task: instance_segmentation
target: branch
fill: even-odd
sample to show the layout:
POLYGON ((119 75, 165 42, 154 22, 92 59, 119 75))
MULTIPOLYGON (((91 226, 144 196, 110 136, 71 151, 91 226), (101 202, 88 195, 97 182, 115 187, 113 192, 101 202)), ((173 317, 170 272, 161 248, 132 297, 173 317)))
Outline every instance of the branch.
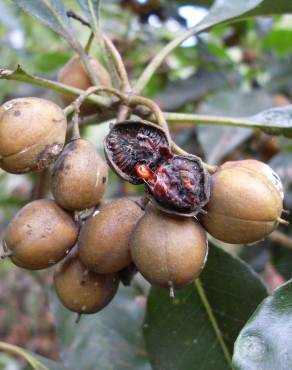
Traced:
POLYGON ((197 25, 184 32, 177 37, 169 43, 162 49, 159 52, 152 60, 144 70, 140 77, 136 83, 133 90, 134 90, 135 94, 139 94, 145 87, 160 66, 166 57, 177 47, 184 41, 195 34, 207 28, 203 23, 201 27, 197 25))
POLYGON ((276 243, 277 243, 292 250, 292 240, 291 236, 289 236, 277 230, 274 230, 269 236, 270 239, 276 243))
MULTIPOLYGON (((168 123, 182 123, 196 125, 206 125, 229 126, 248 128, 255 128, 260 129, 269 134, 274 135, 283 135, 288 137, 292 137, 292 118, 291 120, 292 104, 291 106, 280 108, 272 108, 250 117, 231 117, 213 116, 193 114, 183 113, 176 113, 164 112, 164 115, 168 123)), ((155 119, 152 115, 149 119, 155 119)))
MULTIPOLYGON (((85 92, 83 90, 76 88, 60 83, 31 75, 26 73, 19 65, 15 71, 7 69, 0 69, 0 79, 12 80, 24 82, 59 92, 60 93, 69 95, 74 96, 78 96, 85 92)), ((86 99, 102 108, 111 109, 114 103, 112 99, 102 96, 92 95, 86 99)))
MULTIPOLYGON (((251 121, 245 118, 224 117, 220 116, 213 116, 194 114, 184 113, 180 113, 164 112, 164 115, 167 121, 171 123, 184 123, 196 125, 197 124, 214 125, 223 126, 221 125, 230 126, 256 128, 261 128, 262 126, 261 124, 251 121)), ((152 120, 152 115, 151 118, 152 120)))

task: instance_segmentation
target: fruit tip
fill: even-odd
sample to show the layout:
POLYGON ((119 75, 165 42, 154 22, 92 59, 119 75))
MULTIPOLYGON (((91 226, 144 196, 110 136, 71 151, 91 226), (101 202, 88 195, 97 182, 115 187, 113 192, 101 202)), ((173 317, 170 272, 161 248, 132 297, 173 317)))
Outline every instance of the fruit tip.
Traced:
POLYGON ((173 284, 173 282, 171 281, 168 282, 169 290, 169 297, 172 299, 176 298, 175 297, 174 289, 173 284))
POLYGON ((76 319, 75 320, 75 324, 78 324, 80 322, 82 315, 83 314, 77 313, 76 319))
POLYGON ((289 222, 288 221, 283 219, 279 217, 278 216, 277 220, 279 224, 284 224, 282 225, 288 226, 289 224, 289 222))

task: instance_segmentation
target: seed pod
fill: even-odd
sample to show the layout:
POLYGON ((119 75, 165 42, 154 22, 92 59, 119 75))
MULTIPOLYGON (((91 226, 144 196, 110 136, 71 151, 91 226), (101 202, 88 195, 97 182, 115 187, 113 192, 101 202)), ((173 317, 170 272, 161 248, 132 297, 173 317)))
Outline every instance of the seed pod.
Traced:
POLYGON ((55 163, 53 168, 51 186, 54 197, 60 206, 68 210, 81 210, 93 207, 98 205, 106 189, 108 171, 108 167, 98 154, 93 144, 86 140, 78 139, 67 144, 65 148, 55 163))
POLYGON ((149 167, 150 171, 155 171, 163 161, 165 156, 169 157, 170 146, 165 132, 160 128, 146 121, 132 121, 128 120, 114 125, 105 139, 104 144, 105 154, 108 162, 112 169, 123 179, 133 184, 141 184, 145 181, 137 174, 135 167, 138 164, 145 164, 149 167))
MULTIPOLYGON (((58 75, 58 81, 64 84, 81 89, 82 90, 86 90, 93 85, 92 82, 79 57, 73 57, 60 71, 58 75)), ((111 87, 112 85, 110 76, 106 69, 95 59, 89 56, 89 62, 94 71, 97 78, 102 86, 111 87)), ((86 115, 93 114, 98 112, 98 107, 91 103, 87 102, 81 105, 80 111, 82 115, 86 115)), ((65 105, 71 104, 76 98, 68 95, 63 94, 62 99, 65 105)))
POLYGON ((158 207, 164 211, 182 216, 188 216, 192 217, 200 212, 209 199, 210 191, 209 176, 200 158, 190 155, 180 156, 171 154, 168 140, 164 131, 152 124, 145 121, 125 121, 114 126, 105 140, 104 146, 107 159, 110 165, 117 174, 124 179, 134 184, 140 184, 144 182, 149 195, 155 202, 158 207))
POLYGON ((98 274, 87 269, 76 256, 70 256, 57 267, 54 276, 54 284, 58 297, 64 306, 70 310, 82 314, 92 314, 101 310, 110 303, 117 291, 119 283, 118 275, 114 274, 98 274))
POLYGON ((257 172, 258 163, 247 163, 240 164, 230 162, 220 167, 211 177, 211 196, 206 208, 207 214, 201 215, 200 221, 208 232, 214 237, 224 242, 236 244, 252 243, 264 238, 276 228, 283 209, 282 192, 269 177, 265 175, 261 172, 257 172))
POLYGON ((133 261, 140 272, 149 282, 155 285, 163 287, 173 287, 178 288, 183 287, 196 278, 202 270, 206 261, 208 248, 206 234, 200 224, 194 220, 189 218, 178 218, 164 213, 153 208, 148 209, 135 228, 130 240, 130 248, 133 261))
POLYGON ((0 108, 0 165, 5 171, 18 174, 47 168, 57 157, 63 148, 66 132, 66 118, 61 108, 49 100, 34 98, 20 98, 11 100, 3 104, 0 108))
POLYGON ((127 199, 119 199, 105 205, 82 226, 79 239, 79 257, 86 267, 99 273, 110 273, 117 272, 127 266, 131 263, 131 258, 129 248, 129 238, 134 227, 143 214, 142 210, 134 201, 127 199))
POLYGON ((36 270, 46 268, 58 262, 66 255, 76 242, 78 230, 71 216, 59 207, 54 201, 46 199, 42 199, 31 202, 21 209, 12 220, 9 225, 5 235, 4 244, 11 253, 11 259, 13 263, 20 267, 32 270, 36 270))
POLYGON ((221 167, 223 169, 238 167, 242 167, 255 171, 259 174, 263 175, 268 180, 268 184, 273 184, 276 188, 280 194, 281 198, 284 199, 284 193, 283 186, 281 180, 276 172, 269 166, 263 162, 253 159, 245 159, 247 160, 232 161, 228 161, 224 163, 221 167))
POLYGON ((191 217, 199 213, 209 200, 210 192, 210 187, 209 176, 201 161, 198 157, 190 155, 186 156, 175 156, 167 162, 162 164, 155 172, 153 176, 147 180, 146 185, 150 197, 161 210, 173 214, 191 217))

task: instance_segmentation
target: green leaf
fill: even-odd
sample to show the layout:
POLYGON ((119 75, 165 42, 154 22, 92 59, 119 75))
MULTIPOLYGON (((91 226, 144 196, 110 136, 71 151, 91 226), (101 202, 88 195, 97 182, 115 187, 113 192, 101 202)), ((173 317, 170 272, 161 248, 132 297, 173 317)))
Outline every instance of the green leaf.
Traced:
POLYGON ((151 361, 154 370, 189 370, 193 369, 200 370, 224 370, 231 369, 231 355, 234 342, 239 332, 257 306, 267 294, 266 289, 256 273, 249 268, 245 263, 227 253, 221 249, 212 245, 209 254, 207 264, 200 278, 193 284, 181 290, 177 290, 175 299, 171 300, 165 290, 152 287, 148 302, 144 328, 144 332, 146 344, 151 361))
POLYGON ((60 68, 69 60, 70 56, 70 54, 66 52, 59 52, 55 51, 57 52, 49 52, 41 54, 37 54, 30 62, 33 66, 35 70, 41 73, 48 73, 60 68))
POLYGON ((238 370, 290 370, 292 367, 292 344, 291 340, 292 332, 292 282, 291 280, 274 291, 272 295, 264 300, 242 330, 235 344, 235 349, 233 359, 234 366, 238 370))
POLYGON ((271 49, 277 56, 282 57, 288 56, 292 51, 292 42, 291 44, 292 36, 292 30, 277 29, 269 33, 263 41, 263 48, 267 49, 271 49))
POLYGON ((269 134, 276 135, 283 135, 292 138, 292 105, 291 105, 279 108, 272 108, 259 113, 253 116, 247 117, 246 118, 214 116, 201 115, 184 113, 170 113, 166 112, 165 116, 168 122, 180 122, 198 124, 224 126, 230 126, 250 128, 258 128, 269 134))
POLYGON ((34 370, 66 370, 66 368, 61 364, 41 356, 25 350, 23 348, 3 342, 0 342, 0 351, 16 356, 19 356, 26 360, 34 370))
POLYGON ((65 38, 68 34, 68 29, 70 29, 70 24, 69 19, 67 16, 65 8, 62 1, 60 0, 12 0, 14 4, 15 4, 34 16, 43 23, 51 28, 60 34, 65 38))
POLYGON ((101 1, 99 0, 78 0, 79 5, 83 11, 92 27, 93 32, 98 39, 99 33, 99 18, 101 1))
POLYGON ((50 300, 53 305, 53 310, 55 314, 57 331, 61 349, 61 356, 69 369, 76 369, 76 363, 79 369, 94 370, 98 369, 107 370, 125 369, 146 370, 151 370, 143 344, 141 329, 144 312, 145 302, 145 296, 134 294, 133 289, 120 286, 118 294, 110 304, 102 311, 94 315, 88 315, 82 316, 79 324, 75 324, 76 314, 70 312, 64 308, 54 294, 50 300))
POLYGON ((212 6, 207 14, 198 24, 178 36, 163 48, 153 59, 144 70, 134 87, 134 91, 138 92, 142 91, 149 81, 157 69, 168 55, 184 41, 190 37, 201 32, 205 31, 211 27, 224 22, 235 18, 253 9, 264 0, 215 0, 212 6))
POLYGON ((258 6, 263 0, 236 0, 238 1, 230 0, 215 0, 212 6, 207 14, 203 19, 196 27, 201 31, 210 27, 218 24, 230 19, 233 19, 242 15, 258 6))
POLYGON ((283 135, 288 137, 292 137, 292 105, 278 108, 272 108, 259 113, 251 117, 250 116, 250 121, 258 125, 254 127, 259 127, 264 131, 270 134, 275 135, 283 135))
MULTIPOLYGON (((238 19, 243 18, 247 16, 263 16, 281 14, 288 13, 292 13, 292 2, 289 0, 264 0, 254 9, 249 12, 243 16, 238 17, 238 19)), ((199 6, 208 7, 212 4, 212 0, 173 0, 178 3, 179 1, 180 5, 186 4, 188 5, 191 3, 199 6)), ((234 1, 235 4, 238 1, 234 1)), ((233 0, 228 0, 231 1, 233 0)))

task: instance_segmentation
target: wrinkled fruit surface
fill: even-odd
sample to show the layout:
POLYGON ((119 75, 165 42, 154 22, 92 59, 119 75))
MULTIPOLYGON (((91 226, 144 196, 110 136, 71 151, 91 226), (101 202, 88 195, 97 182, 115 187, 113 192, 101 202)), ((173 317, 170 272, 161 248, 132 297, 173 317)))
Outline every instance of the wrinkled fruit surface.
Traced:
POLYGON ((208 201, 210 194, 210 186, 209 175, 205 169, 200 158, 192 155, 174 155, 171 153, 168 140, 164 131, 152 124, 145 121, 125 121, 114 126, 105 140, 104 146, 107 159, 110 165, 119 176, 128 181, 134 184, 140 184, 144 182, 146 188, 149 195, 160 209, 166 212, 183 216, 193 216, 199 213, 208 201))
POLYGON ((150 171, 155 171, 163 161, 163 155, 168 156, 170 148, 166 135, 162 129, 146 121, 124 121, 124 122, 114 125, 104 142, 105 154, 110 165, 113 169, 121 178, 134 184, 141 184, 145 181, 137 174, 135 167, 138 164, 145 164, 149 167, 150 171))
POLYGON ((61 108, 49 100, 34 98, 20 98, 11 100, 3 104, 0 108, 0 166, 9 173, 23 173, 47 168, 57 157, 63 148, 65 140, 67 122, 64 114, 61 108))
POLYGON ((218 169, 211 177, 211 196, 206 208, 207 214, 200 216, 200 221, 208 232, 217 239, 229 243, 237 244, 252 243, 264 238, 276 228, 283 209, 282 193, 269 178, 258 172, 252 167, 248 168, 246 162, 244 166, 236 164, 234 165, 230 162, 218 169))
POLYGON ((119 280, 116 274, 103 274, 103 275, 87 270, 86 268, 76 256, 70 256, 63 262, 57 268, 54 275, 54 284, 58 297, 65 307, 74 312, 82 314, 92 314, 98 312, 110 303, 116 293, 119 284, 119 280))
POLYGON ((130 239, 130 248, 133 261, 141 274, 152 284, 163 287, 168 287, 173 286, 177 288, 185 286, 196 278, 202 270, 206 261, 208 249, 206 233, 199 223, 192 219, 188 218, 175 217, 164 213, 151 207, 145 214, 138 223, 130 239))
POLYGON ((148 192, 159 208, 164 211, 175 214, 185 216, 193 216, 199 213, 209 200, 210 190, 209 176, 205 170, 200 159, 194 156, 175 156, 163 163, 147 181, 146 184, 148 192))
POLYGON ((9 225, 5 235, 4 243, 8 249, 12 254, 11 258, 14 263, 20 267, 33 270, 43 269, 52 266, 63 258, 75 244, 78 234, 78 230, 71 216, 58 206, 53 200, 43 199, 31 202, 21 209, 12 220, 9 225))
MULTIPOLYGON (((82 90, 86 90, 93 85, 88 74, 83 65, 79 57, 73 57, 60 71, 58 77, 58 81, 64 84, 81 89, 82 90)), ((106 69, 95 59, 89 56, 89 62, 95 73, 101 85, 108 87, 112 87, 111 79, 106 69)), ((87 115, 97 113, 98 109, 96 105, 87 102, 81 105, 80 111, 82 115, 87 115)), ((71 104, 76 97, 71 96, 62 94, 62 99, 65 105, 71 104)))
POLYGON ((111 202, 105 205, 90 218, 86 222, 81 229, 78 243, 79 247, 79 257, 86 267, 100 273, 110 273, 119 271, 131 263, 131 258, 129 248, 129 239, 133 229, 137 222, 142 217, 144 213, 140 207, 134 201, 127 199, 120 199, 111 202))
POLYGON ((68 210, 81 210, 93 207, 98 205, 106 189, 108 172, 108 168, 106 164, 98 154, 93 144, 86 140, 79 139, 71 142, 67 145, 55 163, 53 168, 51 186, 52 192, 57 203, 62 207, 68 210))

